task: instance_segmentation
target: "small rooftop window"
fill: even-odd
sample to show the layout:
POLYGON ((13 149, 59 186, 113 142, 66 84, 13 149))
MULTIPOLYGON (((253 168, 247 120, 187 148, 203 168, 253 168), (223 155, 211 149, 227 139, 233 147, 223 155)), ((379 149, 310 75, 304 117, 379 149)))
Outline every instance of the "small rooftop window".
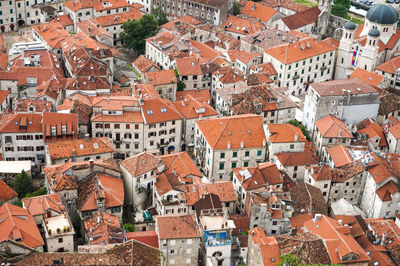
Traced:
POLYGON ((83 144, 80 144, 80 149, 83 149, 83 144))
POLYGON ((167 109, 165 108, 161 108, 161 112, 163 113, 167 112, 167 109))
POLYGON ((154 114, 153 113, 153 111, 151 110, 147 110, 147 114, 150 115, 154 114))
POLYGON ((98 147, 98 143, 94 143, 94 148, 97 149, 98 147))

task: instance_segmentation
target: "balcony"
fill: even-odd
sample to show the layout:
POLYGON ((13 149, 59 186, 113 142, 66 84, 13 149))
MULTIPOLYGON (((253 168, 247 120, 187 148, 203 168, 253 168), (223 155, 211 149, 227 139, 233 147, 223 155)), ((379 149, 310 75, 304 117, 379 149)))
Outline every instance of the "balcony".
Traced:
POLYGON ((297 74, 293 76, 293 78, 294 80, 299 78, 299 75, 297 74))
POLYGON ((217 246, 232 245, 232 240, 228 238, 228 234, 226 232, 216 233, 210 233, 206 231, 204 235, 204 241, 206 246, 208 247, 217 246))
POLYGON ((113 139, 113 143, 116 144, 121 144, 123 140, 124 139, 113 139))
POLYGON ((325 66, 321 66, 320 70, 323 71, 327 69, 327 67, 325 66))

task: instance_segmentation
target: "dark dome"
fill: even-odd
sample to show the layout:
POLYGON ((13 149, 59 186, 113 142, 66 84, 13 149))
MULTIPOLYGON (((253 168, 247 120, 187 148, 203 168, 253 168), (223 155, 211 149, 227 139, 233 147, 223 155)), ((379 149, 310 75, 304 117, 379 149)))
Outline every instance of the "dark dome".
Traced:
POLYGON ((350 21, 348 21, 345 25, 345 27, 344 28, 348 30, 355 30, 356 28, 356 24, 350 21))
POLYGON ((368 35, 372 37, 379 37, 380 35, 380 31, 378 30, 379 29, 373 28, 369 30, 368 35))
POLYGON ((367 13, 366 18, 372 22, 378 23, 381 24, 393 24, 397 22, 398 18, 398 14, 397 12, 392 6, 384 4, 378 4, 371 8, 367 13))

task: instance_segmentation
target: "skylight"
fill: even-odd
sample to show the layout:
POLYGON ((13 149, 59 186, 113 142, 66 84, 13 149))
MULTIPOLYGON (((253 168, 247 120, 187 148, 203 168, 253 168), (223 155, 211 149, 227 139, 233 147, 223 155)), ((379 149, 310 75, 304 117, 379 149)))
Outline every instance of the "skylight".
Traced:
POLYGON ((167 112, 167 109, 165 108, 161 108, 161 112, 163 113, 167 112))
POLYGON ((147 110, 147 114, 150 115, 154 114, 153 113, 153 111, 151 110, 147 110))

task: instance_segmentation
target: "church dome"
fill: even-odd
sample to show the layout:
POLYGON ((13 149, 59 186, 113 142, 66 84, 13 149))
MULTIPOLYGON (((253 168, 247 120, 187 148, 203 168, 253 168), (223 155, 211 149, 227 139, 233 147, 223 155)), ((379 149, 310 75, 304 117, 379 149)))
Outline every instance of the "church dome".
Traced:
POLYGON ((356 24, 350 21, 348 21, 345 25, 345 27, 344 28, 348 30, 355 30, 356 28, 356 24))
POLYGON ((397 22, 398 18, 398 14, 397 12, 392 6, 384 4, 378 4, 371 8, 367 13, 366 18, 372 22, 380 24, 393 24, 397 22))
POLYGON ((379 29, 373 28, 369 30, 368 35, 372 37, 379 37, 380 35, 380 31, 378 30, 379 29))

